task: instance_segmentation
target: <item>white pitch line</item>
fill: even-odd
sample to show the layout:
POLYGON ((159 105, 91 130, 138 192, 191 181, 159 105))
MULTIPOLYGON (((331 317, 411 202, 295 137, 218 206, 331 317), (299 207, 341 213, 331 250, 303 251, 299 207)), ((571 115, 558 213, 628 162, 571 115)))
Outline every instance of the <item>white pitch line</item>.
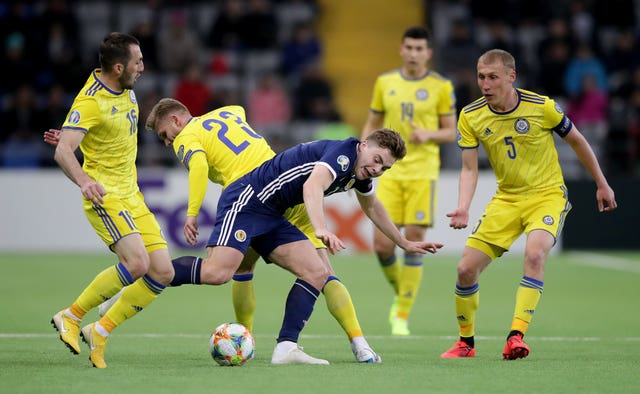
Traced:
MULTIPOLYGON (((533 336, 528 338, 530 340, 552 342, 564 341, 575 342, 592 342, 613 341, 640 342, 640 337, 539 337, 533 336)), ((207 338, 207 335, 199 334, 165 334, 141 333, 139 334, 115 334, 119 337, 126 338, 151 338, 155 339, 170 338, 175 338, 200 339, 207 338)), ((385 335, 373 335, 367 337, 368 339, 401 340, 444 340, 448 341, 457 339, 457 336, 417 335, 412 335, 404 337, 385 335)), ((0 333, 0 339, 26 339, 49 338, 57 338, 58 334, 24 333, 0 333)), ((321 339, 340 340, 344 339, 345 335, 301 335, 301 339, 317 340, 321 339)), ((475 338, 479 340, 504 341, 504 336, 476 336, 475 338)), ((253 337, 264 339, 270 338, 273 339, 274 335, 262 334, 258 334, 253 337)))
POLYGON ((576 252, 570 252, 565 254, 569 262, 576 265, 580 265, 612 270, 635 273, 640 273, 640 261, 598 253, 576 252))

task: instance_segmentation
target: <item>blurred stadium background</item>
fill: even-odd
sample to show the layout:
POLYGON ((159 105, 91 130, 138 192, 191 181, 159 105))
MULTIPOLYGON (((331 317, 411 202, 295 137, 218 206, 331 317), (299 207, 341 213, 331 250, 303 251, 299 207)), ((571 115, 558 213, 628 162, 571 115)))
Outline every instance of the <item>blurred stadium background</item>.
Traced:
MULTIPOLYGON (((242 104, 247 108, 249 121, 278 151, 310 139, 357 136, 365 119, 375 76, 400 65, 398 52, 401 33, 412 24, 427 24, 433 32, 433 68, 454 81, 459 109, 480 95, 475 85, 475 62, 480 52, 495 47, 509 50, 517 58, 519 86, 548 95, 559 101, 593 146, 618 197, 620 209, 612 214, 597 215, 595 204, 595 188, 566 144, 557 145, 574 207, 564 231, 562 246, 566 249, 639 249, 640 237, 632 230, 640 219, 640 212, 633 207, 640 194, 640 0, 541 0, 537 1, 495 0, 490 5, 478 0, 422 1, 353 0, 85 1, 57 0, 25 1, 0 1, 0 127, 0 251, 105 251, 81 213, 78 191, 52 162, 53 150, 42 142, 42 131, 61 125, 73 98, 91 70, 98 66, 97 46, 108 31, 124 31, 139 37, 145 60, 145 72, 134 89, 140 103, 139 150, 140 185, 167 232, 172 247, 185 247, 180 238, 186 193, 185 172, 152 133, 144 131, 143 123, 150 108, 161 97, 172 96, 183 100, 195 115, 225 104, 242 104)), ((439 220, 428 238, 446 242, 450 253, 460 251, 466 234, 449 230, 444 215, 456 202, 459 149, 452 143, 442 148, 442 180, 439 192, 439 220)), ((368 252, 370 227, 348 196, 328 204, 329 215, 355 252, 368 252)), ((473 209, 476 218, 495 188, 490 170, 483 176, 473 209)), ((211 193, 211 212, 203 212, 206 225, 218 194, 211 193)))

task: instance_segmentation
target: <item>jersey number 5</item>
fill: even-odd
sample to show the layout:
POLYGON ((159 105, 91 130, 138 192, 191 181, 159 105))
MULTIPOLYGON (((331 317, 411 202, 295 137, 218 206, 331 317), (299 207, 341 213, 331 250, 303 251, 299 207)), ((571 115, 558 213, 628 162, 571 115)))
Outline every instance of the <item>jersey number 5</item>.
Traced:
POLYGON ((516 157, 516 149, 515 145, 513 141, 513 137, 509 136, 504 138, 505 143, 507 147, 507 156, 511 159, 515 159, 516 157))

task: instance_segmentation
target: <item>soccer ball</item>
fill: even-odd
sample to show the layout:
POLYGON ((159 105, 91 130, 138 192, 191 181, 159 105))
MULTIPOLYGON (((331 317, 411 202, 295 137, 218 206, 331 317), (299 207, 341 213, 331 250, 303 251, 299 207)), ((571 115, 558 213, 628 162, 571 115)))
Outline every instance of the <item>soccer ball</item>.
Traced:
POLYGON ((217 363, 223 366, 241 366, 249 360, 253 358, 255 354, 255 344, 253 336, 247 328, 241 324, 237 323, 224 323, 215 328, 211 335, 209 342, 209 350, 212 357, 217 363))

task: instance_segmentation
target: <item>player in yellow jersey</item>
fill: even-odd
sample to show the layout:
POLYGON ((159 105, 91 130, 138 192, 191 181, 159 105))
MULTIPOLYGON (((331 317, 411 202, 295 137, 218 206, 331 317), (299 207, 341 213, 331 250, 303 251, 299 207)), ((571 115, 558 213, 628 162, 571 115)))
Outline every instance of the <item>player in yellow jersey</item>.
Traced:
MULTIPOLYGON (((421 241, 425 238, 427 228, 433 226, 436 209, 437 182, 440 168, 440 144, 455 141, 456 112, 454 89, 450 81, 429 68, 428 63, 432 55, 432 50, 429 46, 430 34, 424 26, 413 26, 404 32, 400 49, 403 64, 401 68, 380 75, 375 83, 369 114, 363 129, 362 139, 366 138, 372 131, 384 126, 399 132, 405 141, 408 154, 381 177, 377 187, 377 195, 398 227, 404 229, 406 238, 413 241, 421 241)), ((389 316, 393 335, 409 335, 408 321, 422 280, 423 268, 422 255, 404 254, 404 264, 400 263, 395 253, 395 244, 375 227, 374 232, 374 250, 387 280, 393 288, 395 295, 389 316)))
POLYGON ((616 209, 615 197, 588 142, 554 100, 513 86, 516 76, 515 59, 504 50, 493 49, 484 53, 477 62, 477 82, 483 97, 464 107, 460 115, 458 144, 462 150, 462 168, 460 176, 458 207, 448 215, 451 228, 460 229, 467 227, 470 207, 478 179, 478 146, 481 142, 486 151, 497 180, 497 192, 472 230, 459 263, 455 292, 456 315, 459 326, 460 339, 453 347, 441 355, 442 358, 475 357, 474 341, 475 317, 479 301, 479 275, 496 258, 501 256, 522 233, 526 234, 523 274, 516 293, 515 310, 509 334, 502 354, 504 359, 511 360, 527 357, 530 349, 523 340, 543 290, 543 278, 545 261, 561 230, 567 213, 571 209, 552 134, 557 133, 575 152, 596 183, 596 198, 599 211, 604 212, 616 209))
MULTIPOLYGON (((193 117, 182 103, 173 99, 166 98, 159 101, 153 108, 147 120, 147 128, 156 131, 159 137, 167 146, 171 146, 179 159, 189 171, 189 196, 184 231, 185 240, 195 246, 198 230, 197 218, 206 193, 207 179, 224 187, 276 155, 263 137, 254 132, 246 122, 244 109, 239 106, 229 106, 220 108, 198 117, 193 117), (230 122, 238 127, 230 127, 230 122)), ((325 245, 315 235, 303 204, 288 210, 286 217, 306 234, 314 245, 326 269, 331 273, 323 288, 328 309, 347 333, 355 357, 358 362, 380 363, 381 359, 371 348, 364 337, 348 290, 337 278, 329 261, 325 245)), ((255 305, 255 295, 252 282, 254 265, 259 256, 251 251, 246 256, 232 283, 232 297, 237 320, 252 330, 255 305)), ((198 269, 190 267, 195 275, 199 275, 198 269)))
POLYGON ((109 33, 101 43, 99 54, 101 68, 93 71, 74 101, 63 125, 54 158, 67 176, 79 187, 82 194, 84 211, 90 223, 98 235, 118 258, 119 263, 100 272, 70 306, 55 314, 50 322, 60 332, 60 338, 73 354, 80 353, 78 335, 89 345, 91 363, 98 368, 105 368, 104 351, 109 333, 117 326, 140 311, 154 300, 170 281, 174 274, 165 239, 155 218, 146 205, 138 187, 136 170, 138 105, 132 88, 144 69, 143 58, 137 38, 121 33, 109 33), (87 312, 115 294, 126 285, 123 295, 101 319, 80 329, 80 322, 87 312), (79 146, 85 160, 81 166, 74 153, 79 146))

